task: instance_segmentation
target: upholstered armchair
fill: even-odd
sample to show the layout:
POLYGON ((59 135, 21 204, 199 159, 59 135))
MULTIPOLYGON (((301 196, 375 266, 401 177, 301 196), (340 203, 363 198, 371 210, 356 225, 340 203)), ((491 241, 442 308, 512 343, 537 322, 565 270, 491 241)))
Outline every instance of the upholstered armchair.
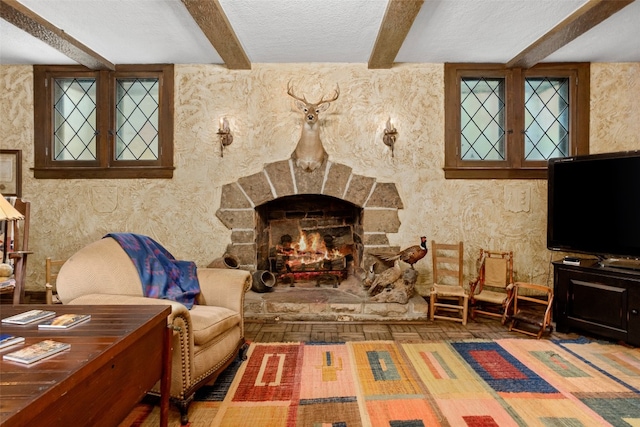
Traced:
MULTIPOLYGON (((133 262, 117 241, 110 237, 106 237, 83 248, 69 258, 61 268, 57 278, 57 290, 59 299, 64 304, 100 305, 117 304, 162 304, 171 305, 173 311, 166 321, 173 331, 173 345, 170 399, 180 408, 182 425, 188 423, 188 408, 197 389, 213 379, 232 362, 239 352, 243 353, 246 348, 244 337, 243 310, 244 295, 251 285, 251 275, 247 271, 232 269, 208 268, 198 268, 197 275, 201 292, 190 310, 183 304, 169 300, 144 297, 140 276, 133 262)), ((159 381, 150 393, 159 395, 160 387, 159 381)))

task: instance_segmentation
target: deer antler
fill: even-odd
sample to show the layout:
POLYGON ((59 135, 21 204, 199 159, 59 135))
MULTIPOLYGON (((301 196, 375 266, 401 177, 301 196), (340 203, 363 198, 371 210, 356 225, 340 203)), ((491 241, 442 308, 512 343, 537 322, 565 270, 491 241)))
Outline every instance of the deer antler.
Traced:
POLYGON ((292 87, 290 80, 287 85, 287 94, 297 100, 306 104, 308 104, 308 102, 305 97, 301 98, 297 96, 293 93, 293 85, 292 87))
MULTIPOLYGON (((334 95, 331 99, 324 100, 324 95, 319 102, 314 105, 318 106, 322 104, 333 102, 339 98, 340 92, 339 86, 337 83, 334 95)), ((297 96, 293 93, 293 87, 289 81, 287 85, 287 94, 297 100, 306 104, 310 104, 304 96, 301 98, 297 96)))
POLYGON ((324 95, 321 99, 316 105, 318 106, 322 104, 332 102, 338 99, 340 92, 339 86, 340 85, 336 84, 336 90, 335 90, 333 98, 325 100, 324 99, 324 95))

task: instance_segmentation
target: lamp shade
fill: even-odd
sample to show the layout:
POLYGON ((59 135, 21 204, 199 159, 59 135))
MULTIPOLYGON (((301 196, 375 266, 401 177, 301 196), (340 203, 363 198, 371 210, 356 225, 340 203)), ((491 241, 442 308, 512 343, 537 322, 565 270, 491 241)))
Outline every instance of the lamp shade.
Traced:
POLYGON ((17 210, 0 194, 0 221, 13 220, 19 220, 24 219, 24 215, 23 215, 17 210))

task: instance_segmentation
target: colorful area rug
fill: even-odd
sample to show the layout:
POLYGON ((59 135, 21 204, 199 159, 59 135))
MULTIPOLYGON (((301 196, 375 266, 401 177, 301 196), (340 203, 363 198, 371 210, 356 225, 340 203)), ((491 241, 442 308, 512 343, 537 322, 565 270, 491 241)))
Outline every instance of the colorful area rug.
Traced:
MULTIPOLYGON (((333 343, 255 343, 250 346, 248 360, 240 364, 228 389, 220 384, 209 388, 210 395, 198 398, 208 400, 207 419, 197 419, 198 426, 254 426, 275 427, 312 426, 325 427, 377 426, 396 427, 442 426, 640 426, 640 350, 588 340, 562 341, 518 339, 407 343, 388 341, 333 343)), ((191 425, 195 427, 195 413, 200 402, 194 402, 190 411, 191 425)))

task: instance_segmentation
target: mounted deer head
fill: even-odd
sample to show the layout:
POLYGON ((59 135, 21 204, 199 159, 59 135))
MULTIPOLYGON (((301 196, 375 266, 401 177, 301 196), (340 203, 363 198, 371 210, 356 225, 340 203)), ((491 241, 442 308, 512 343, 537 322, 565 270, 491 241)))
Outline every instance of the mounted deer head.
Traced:
POLYGON ((300 98, 293 93, 293 88, 289 82, 287 86, 287 94, 295 99, 295 106, 304 113, 304 119, 300 138, 296 147, 292 155, 292 159, 296 161, 296 166, 301 168, 306 171, 310 172, 320 167, 327 158, 327 154, 322 144, 317 123, 319 113, 324 111, 329 107, 330 103, 338 99, 340 91, 337 85, 333 98, 325 100, 323 96, 320 101, 316 103, 311 103, 306 100, 304 96, 300 98))

